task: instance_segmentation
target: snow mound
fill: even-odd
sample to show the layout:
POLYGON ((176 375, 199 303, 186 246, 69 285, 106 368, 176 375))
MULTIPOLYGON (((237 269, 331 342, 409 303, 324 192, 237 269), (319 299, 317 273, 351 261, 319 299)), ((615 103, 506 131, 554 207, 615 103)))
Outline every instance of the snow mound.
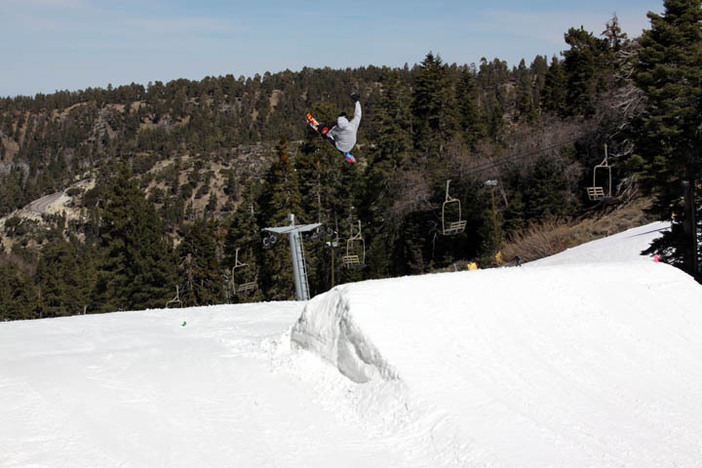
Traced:
POLYGON ((695 466, 702 458, 699 436, 702 431, 702 373, 698 358, 702 353, 702 288, 687 275, 674 267, 649 261, 606 263, 507 268, 363 282, 341 286, 310 301, 292 331, 292 342, 334 364, 348 379, 364 385, 376 378, 396 378, 404 385, 409 414, 414 414, 416 431, 442 446, 438 453, 447 458, 446 465, 469 466, 476 463, 494 466, 560 466, 565 459, 568 466, 647 466, 654 460, 664 460, 672 466, 695 466))
POLYGON ((337 288, 327 293, 317 296, 310 301, 292 330, 291 339, 293 345, 314 352, 337 367, 341 373, 356 383, 365 383, 374 378, 395 379, 396 373, 384 360, 376 348, 360 328, 349 311, 349 303, 345 296, 343 288, 337 288))

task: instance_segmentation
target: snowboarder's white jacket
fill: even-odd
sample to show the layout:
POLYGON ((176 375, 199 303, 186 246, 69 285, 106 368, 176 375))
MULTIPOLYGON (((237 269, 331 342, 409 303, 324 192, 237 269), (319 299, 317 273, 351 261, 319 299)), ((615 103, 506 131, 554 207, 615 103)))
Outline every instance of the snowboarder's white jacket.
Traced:
POLYGON ((334 144, 337 149, 344 153, 350 152, 356 143, 357 139, 357 131, 361 121, 362 113, 360 102, 356 100, 353 118, 349 121, 346 117, 342 116, 338 117, 336 125, 329 131, 328 136, 331 136, 334 140, 334 144))

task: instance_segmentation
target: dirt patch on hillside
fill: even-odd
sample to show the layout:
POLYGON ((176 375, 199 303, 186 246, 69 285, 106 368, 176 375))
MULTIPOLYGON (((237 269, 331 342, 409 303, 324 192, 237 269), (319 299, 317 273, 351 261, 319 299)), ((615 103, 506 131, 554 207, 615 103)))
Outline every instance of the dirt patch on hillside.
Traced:
POLYGON ((639 198, 629 203, 617 207, 609 211, 596 212, 590 217, 571 222, 560 220, 549 221, 535 225, 513 236, 502 250, 502 256, 505 262, 512 262, 518 257, 523 262, 531 261, 546 257, 587 242, 613 235, 626 230, 656 221, 644 212, 652 202, 647 198, 639 198))

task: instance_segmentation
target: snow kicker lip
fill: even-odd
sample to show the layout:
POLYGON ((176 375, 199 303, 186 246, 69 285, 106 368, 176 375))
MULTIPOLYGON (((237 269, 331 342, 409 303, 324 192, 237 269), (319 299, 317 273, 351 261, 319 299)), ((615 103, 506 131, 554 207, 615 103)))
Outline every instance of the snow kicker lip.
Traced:
POLYGON ((336 288, 310 300, 290 333, 292 345, 313 352, 332 364, 345 376, 356 383, 365 383, 377 378, 388 380, 398 379, 396 371, 387 363, 378 350, 355 321, 347 299, 344 295, 342 288, 336 288))

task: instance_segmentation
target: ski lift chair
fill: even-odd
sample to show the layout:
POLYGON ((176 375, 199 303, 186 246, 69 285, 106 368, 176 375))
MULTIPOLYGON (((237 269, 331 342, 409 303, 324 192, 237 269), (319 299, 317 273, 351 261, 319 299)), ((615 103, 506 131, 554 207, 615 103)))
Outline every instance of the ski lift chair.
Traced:
POLYGON ((256 289, 257 285, 257 281, 255 279, 254 281, 248 282, 242 284, 237 287, 236 288, 234 293, 237 294, 243 294, 249 292, 251 292, 256 289))
POLYGON ((174 298, 170 300, 166 303, 166 308, 177 307, 181 307, 182 305, 179 294, 179 285, 176 285, 176 294, 174 298))
MULTIPOLYGON (((365 267, 365 242, 361 233, 361 223, 359 219, 358 224, 358 232, 347 240, 346 249, 346 254, 342 258, 342 266, 348 268, 361 268, 365 267)), ((352 235, 353 233, 353 224, 352 226, 352 235)))
POLYGON ((243 283, 237 287, 236 282, 236 268, 243 268, 248 266, 247 264, 240 262, 238 255, 240 249, 237 247, 235 251, 235 263, 232 269, 232 290, 234 294, 241 294, 252 291, 256 288, 257 284, 256 280, 249 282, 243 283))
POLYGON ((602 162, 593 168, 593 185, 587 188, 588 197, 592 201, 600 201, 612 199, 612 177, 611 166, 609 166, 608 161, 607 147, 605 144, 605 156, 602 162), (606 176, 607 183, 606 187, 597 184, 599 173, 601 178, 606 176))
POLYGON ((461 205, 460 200, 450 196, 449 189, 450 179, 446 181, 446 195, 445 200, 442 205, 442 234, 446 236, 456 235, 465 231, 467 221, 461 219, 461 205), (457 216, 447 216, 447 212, 452 210, 457 211, 457 216))

